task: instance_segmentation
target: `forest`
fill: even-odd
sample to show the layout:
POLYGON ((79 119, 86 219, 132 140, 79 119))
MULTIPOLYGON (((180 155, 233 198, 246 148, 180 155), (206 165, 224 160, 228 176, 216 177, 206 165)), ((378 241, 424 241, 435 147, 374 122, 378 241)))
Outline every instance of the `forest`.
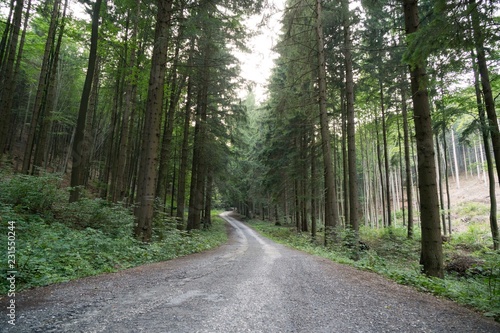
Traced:
MULTIPOLYGON (((272 1, 220 0, 94 0, 1 0, 0 5, 0 211, 3 231, 9 221, 16 221, 19 235, 18 265, 29 266, 37 263, 48 270, 32 269, 23 276, 27 286, 65 280, 42 259, 63 234, 71 235, 80 248, 105 246, 114 256, 122 249, 120 260, 138 255, 150 260, 165 258, 162 251, 173 251, 172 256, 198 251, 223 242, 221 222, 212 216, 216 209, 233 209, 244 217, 269 221, 326 249, 341 244, 350 249, 351 259, 361 260, 368 247, 364 234, 378 229, 388 233, 388 239, 400 237, 419 242, 417 264, 426 277, 445 278, 447 248, 467 216, 457 216, 451 192, 467 180, 478 181, 486 217, 481 223, 488 228, 477 253, 487 257, 490 281, 497 281, 492 301, 500 298, 500 242, 496 202, 500 172, 500 132, 496 113, 500 94, 499 40, 500 16, 498 1, 472 0, 339 0, 286 0, 274 51, 278 55, 268 83, 266 96, 256 96, 252 84, 240 77, 240 64, 234 52, 253 52, 246 46, 251 34, 244 19, 257 16, 265 27, 276 8, 272 1), (206 245, 203 230, 219 230, 206 245), (48 233, 48 239, 33 241, 42 233, 48 233), (109 237, 96 245, 96 238, 109 237), (49 274, 60 276, 50 281, 49 274)), ((104 258, 102 262, 109 270, 141 263, 116 264, 118 259, 104 258)), ((83 260, 83 251, 62 265, 68 274, 71 261, 83 260)))

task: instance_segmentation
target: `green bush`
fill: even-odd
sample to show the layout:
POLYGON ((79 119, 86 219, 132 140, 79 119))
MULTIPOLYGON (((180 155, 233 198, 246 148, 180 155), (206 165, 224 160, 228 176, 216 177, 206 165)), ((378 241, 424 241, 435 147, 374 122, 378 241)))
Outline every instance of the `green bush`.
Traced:
POLYGON ((64 223, 70 226, 75 227, 80 229, 91 228, 102 231, 105 234, 114 237, 128 236, 132 235, 134 218, 130 211, 118 204, 114 204, 102 199, 98 199, 82 198, 81 200, 58 207, 57 212, 58 218, 64 223))
MULTIPOLYGON (((99 199, 84 198, 74 203, 68 203, 68 191, 60 188, 62 180, 52 175, 43 175, 39 177, 16 175, 9 175, 0 182, 0 252, 7 253, 9 221, 15 221, 16 249, 16 286, 18 291, 28 288, 50 284, 131 267, 146 263, 171 259, 179 256, 201 251, 220 245, 227 240, 225 224, 222 219, 214 217, 212 227, 208 230, 188 232, 176 230, 171 220, 164 220, 161 213, 155 225, 155 234, 161 234, 153 243, 144 244, 132 237, 134 218, 131 211, 125 207, 99 199)), ((0 294, 5 294, 8 290, 8 281, 3 278, 0 282, 0 294)), ((2 276, 6 276, 7 268, 5 264, 0 269, 2 276)))
POLYGON ((61 179, 58 175, 50 174, 44 174, 37 177, 17 174, 11 177, 6 177, 0 184, 0 201, 6 204, 10 204, 17 210, 34 213, 44 214, 49 212, 55 204, 66 200, 66 193, 60 190, 61 179))

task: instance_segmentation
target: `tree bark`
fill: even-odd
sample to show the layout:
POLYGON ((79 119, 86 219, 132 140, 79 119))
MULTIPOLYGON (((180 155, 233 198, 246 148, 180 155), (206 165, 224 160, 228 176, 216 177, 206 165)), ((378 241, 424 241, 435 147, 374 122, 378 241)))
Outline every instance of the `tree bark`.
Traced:
POLYGON ((135 234, 137 238, 144 242, 150 242, 152 235, 152 223, 154 212, 155 188, 157 179, 158 153, 161 121, 164 92, 164 85, 170 32, 172 8, 173 0, 157 0, 157 12, 155 32, 155 40, 152 57, 152 62, 148 90, 144 128, 144 134, 141 147, 142 154, 138 176, 137 207, 135 211, 137 222, 135 230, 135 234))
POLYGON ((326 71, 322 19, 322 11, 321 0, 316 0, 316 34, 318 49, 318 74, 319 96, 319 107, 322 147, 324 168, 325 196, 325 246, 334 236, 336 226, 337 228, 339 216, 337 204, 336 191, 331 152, 329 124, 326 106, 326 71))
POLYGON ((349 225, 352 230, 355 231, 356 243, 357 245, 357 233, 359 230, 358 211, 359 207, 358 194, 358 183, 356 161, 356 149, 355 126, 354 91, 353 65, 352 62, 352 48, 349 5, 349 0, 342 0, 343 13, 344 43, 345 80, 346 92, 347 133, 348 139, 348 150, 349 196, 349 225))
POLYGON ((89 153, 88 149, 89 145, 86 141, 85 132, 86 121, 90 96, 91 94, 93 78, 97 61, 97 49, 98 43, 100 11, 103 0, 96 0, 93 6, 92 19, 92 26, 90 50, 87 71, 81 98, 72 153, 72 160, 71 183, 72 190, 70 194, 70 203, 79 200, 81 192, 80 186, 84 185, 85 181, 84 177, 88 166, 84 164, 89 153))
POLYGON ((382 131, 384 150, 385 179, 385 191, 387 215, 387 227, 391 227, 392 225, 391 200, 390 191, 390 184, 389 177, 390 173, 389 164, 388 147, 387 138, 386 117, 384 95, 383 84, 381 78, 379 79, 380 89, 380 96, 382 116, 382 131))
MULTIPOLYGON (((12 113, 12 107, 16 78, 15 63, 20 29, 24 2, 23 0, 17 0, 14 9, 14 14, 12 24, 8 24, 5 30, 8 28, 12 28, 12 33, 10 39, 10 43, 5 47, 6 51, 6 59, 5 66, 2 60, 1 67, 2 78, 0 78, 2 95, 1 94, 0 107, 0 119, 2 119, 0 126, 0 160, 3 155, 8 138, 9 132, 10 121, 12 113)), ((6 40, 4 44, 8 44, 6 40)))
POLYGON ((479 115, 481 128, 481 132, 485 150, 489 184, 490 208, 490 217, 489 215, 491 234, 492 232, 493 246, 494 250, 500 250, 500 238, 497 217, 497 207, 495 183, 493 160, 491 155, 489 142, 490 132, 488 129, 482 97, 481 91, 479 85, 479 76, 476 64, 473 64, 476 99, 479 115))
POLYGON ((314 131, 312 131, 311 148, 310 154, 311 172, 311 185, 310 189, 311 195, 311 236, 313 240, 316 240, 317 229, 316 202, 316 155, 315 136, 314 131))
POLYGON ((177 202, 177 212, 176 210, 177 225, 179 229, 183 229, 184 221, 185 198, 186 182, 187 168, 189 149, 188 150, 189 140, 189 132, 191 117, 192 79, 191 76, 188 80, 186 101, 185 110, 184 122, 183 129, 183 136, 181 152, 181 159, 179 169, 178 183, 177 202))
POLYGON ((471 7, 472 7, 470 12, 472 24, 473 35, 477 61, 477 67, 480 77, 485 109, 488 120, 488 125, 489 125, 494 157, 497 171, 498 180, 500 183, 500 132, 495 107, 495 100, 493 96, 485 54, 484 41, 484 35, 481 28, 478 7, 476 0, 470 0, 469 2, 471 7))
POLYGON ((185 80, 185 77, 178 78, 177 72, 180 44, 182 40, 180 32, 176 44, 174 58, 171 71, 170 80, 170 84, 167 115, 164 125, 160 157, 160 162, 158 180, 156 195, 159 199, 161 204, 165 205, 166 202, 167 188, 168 170, 172 147, 172 139, 174 124, 174 118, 177 106, 185 80))
MULTIPOLYGON (((418 160, 419 187, 420 197, 421 225, 422 238, 421 243, 421 257, 420 262, 423 266, 423 271, 426 275, 443 278, 444 274, 443 269, 443 260, 442 243, 439 216, 439 205, 436 180, 436 170, 434 156, 433 138, 428 94, 427 89, 427 75, 424 67, 422 63, 410 67, 412 97, 414 109, 414 118, 418 160)), ((418 0, 403 0, 403 4, 406 33, 408 35, 417 31, 419 26, 418 5, 418 0)))
POLYGON ((130 12, 129 15, 133 21, 132 25, 130 54, 128 56, 127 74, 125 78, 125 97, 123 108, 123 114, 122 118, 118 152, 117 169, 123 172, 116 180, 116 187, 114 193, 112 193, 112 201, 115 202, 122 200, 127 194, 127 180, 129 173, 130 163, 127 163, 127 155, 130 143, 129 140, 130 117, 134 110, 137 87, 137 69, 135 68, 137 55, 137 41, 138 19, 140 15, 140 0, 136 0, 135 5, 135 13, 130 12))
POLYGON ((64 4, 58 38, 55 47, 51 60, 48 87, 47 98, 45 106, 45 110, 40 130, 39 139, 36 146, 35 156, 33 164, 34 168, 33 172, 35 173, 44 167, 44 158, 46 155, 47 145, 49 141, 50 133, 52 125, 52 114, 55 107, 57 107, 56 99, 55 95, 57 83, 57 72, 60 50, 65 26, 66 12, 68 4, 68 0, 65 0, 64 4))

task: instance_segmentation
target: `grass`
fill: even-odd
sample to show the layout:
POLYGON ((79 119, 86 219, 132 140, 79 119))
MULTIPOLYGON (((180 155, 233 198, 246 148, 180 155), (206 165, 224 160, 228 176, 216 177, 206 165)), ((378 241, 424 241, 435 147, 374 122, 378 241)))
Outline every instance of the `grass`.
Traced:
MULTIPOLYGON (((7 254, 8 232, 13 230, 15 225, 16 291, 124 269, 147 263, 167 260, 216 247, 227 241, 225 222, 220 218, 213 216, 211 229, 187 232, 178 230, 168 218, 159 215, 154 224, 154 241, 147 244, 137 241, 132 235, 134 218, 130 210, 118 204, 112 204, 104 200, 87 198, 72 204, 67 203, 68 194, 66 189, 61 188, 61 181, 56 175, 45 175, 38 177, 19 175, 0 175, 0 226, 0 251, 7 254)), ((0 294, 6 294, 8 290, 8 280, 0 279, 0 294)), ((7 257, 2 257, 1 274, 7 276, 7 257)))
POLYGON ((458 303, 480 311, 486 316, 494 318, 500 322, 500 252, 491 250, 491 237, 483 224, 471 224, 465 232, 453 236, 449 242, 444 244, 445 261, 449 262, 458 257, 467 257, 480 263, 472 266, 462 275, 452 272, 447 272, 444 279, 432 278, 421 274, 421 268, 419 264, 420 242, 420 233, 416 230, 415 240, 406 239, 406 229, 400 228, 388 228, 377 229, 361 227, 360 238, 370 249, 359 252, 359 260, 354 260, 355 256, 353 250, 345 246, 345 241, 349 235, 344 231, 339 232, 340 242, 326 248, 306 234, 297 234, 293 226, 277 226, 271 223, 251 219, 248 224, 271 239, 288 246, 344 264, 350 265, 359 269, 373 271, 399 283, 411 286, 419 290, 448 298, 458 303))

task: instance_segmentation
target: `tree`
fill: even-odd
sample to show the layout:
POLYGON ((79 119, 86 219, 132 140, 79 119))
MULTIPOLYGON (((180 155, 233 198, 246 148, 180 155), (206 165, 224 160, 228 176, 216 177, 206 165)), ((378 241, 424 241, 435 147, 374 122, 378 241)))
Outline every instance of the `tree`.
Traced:
MULTIPOLYGON (((415 132, 417 148, 419 183, 422 237, 421 246, 421 257, 420 261, 423 266, 423 271, 426 275, 438 277, 442 278, 444 276, 443 267, 443 258, 439 211, 439 205, 436 180, 436 172, 430 111, 425 68, 422 59, 420 62, 410 65, 411 88, 414 113, 415 132)), ((403 0, 403 6, 405 21, 405 28, 407 36, 418 31, 419 24, 418 5, 418 0, 403 0)))
POLYGON ((322 7, 321 0, 316 0, 316 29, 317 47, 318 75, 320 126, 321 130, 321 143, 323 156, 324 172, 325 196, 325 228, 327 235, 325 238, 325 245, 329 238, 333 236, 333 231, 338 224, 339 216, 337 202, 334 176, 331 150, 330 143, 330 137, 329 124, 326 106, 326 67, 323 35, 322 16, 322 7))
POLYGON ((137 221, 135 232, 136 237, 144 242, 150 242, 152 235, 152 226, 154 211, 155 194, 157 179, 158 155, 161 119, 164 93, 164 84, 171 23, 172 8, 173 0, 165 1, 157 0, 157 9, 155 33, 155 40, 151 62, 152 62, 149 80, 144 127, 144 133, 141 146, 142 155, 138 174, 139 180, 137 186, 137 206, 135 210, 135 214, 137 221))
POLYGON ((350 27, 349 3, 347 0, 343 0, 342 4, 344 19, 344 50, 346 79, 347 121, 348 149, 349 188, 349 200, 350 210, 349 215, 350 219, 349 224, 353 231, 357 234, 359 229, 358 214, 358 185, 356 161, 355 128, 354 92, 354 84, 352 62, 352 55, 351 51, 352 45, 350 27))
POLYGON ((12 23, 9 22, 4 32, 4 36, 8 34, 12 28, 10 35, 10 39, 7 43, 8 38, 2 38, 2 44, 8 44, 8 47, 2 47, 2 57, 5 50, 6 56, 5 63, 2 58, 0 65, 2 77, 1 81, 0 110, 0 116, 2 120, 2 124, 0 126, 0 157, 4 156, 3 155, 8 136, 11 116, 12 112, 11 108, 13 99, 13 92, 15 87, 16 77, 15 64, 16 60, 17 46, 19 41, 19 37, 24 1, 20 0, 16 1, 12 0, 11 5, 11 10, 14 6, 14 15, 12 23))
POLYGON ((92 7, 92 31, 90 43, 90 50, 86 76, 84 86, 81 97, 77 123, 75 134, 74 144, 73 142, 72 161, 71 184, 72 190, 70 196, 70 203, 79 200, 81 193, 81 188, 85 183, 85 176, 88 166, 84 163, 88 160, 89 148, 89 139, 86 135, 86 130, 87 114, 92 86, 97 60, 97 53, 99 30, 99 23, 102 0, 96 0, 92 7))

